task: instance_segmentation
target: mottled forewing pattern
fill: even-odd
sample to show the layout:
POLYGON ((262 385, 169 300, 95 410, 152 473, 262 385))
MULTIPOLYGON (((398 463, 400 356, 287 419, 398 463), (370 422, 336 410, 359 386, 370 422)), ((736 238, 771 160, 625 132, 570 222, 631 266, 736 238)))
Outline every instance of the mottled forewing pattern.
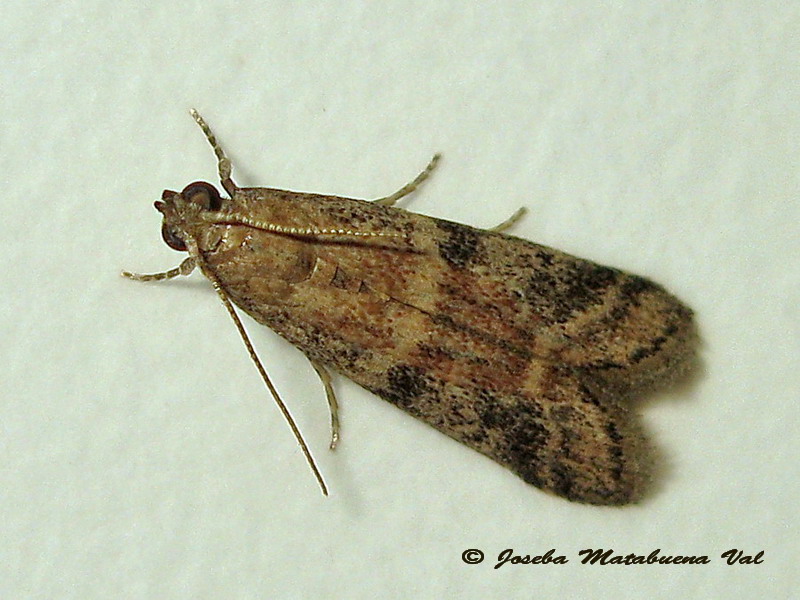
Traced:
POLYGON ((404 410, 509 468, 529 483, 573 500, 601 504, 621 504, 636 499, 640 488, 639 438, 624 407, 627 395, 673 375, 690 357, 691 312, 653 282, 521 239, 356 200, 256 188, 241 190, 234 199, 238 209, 281 224, 396 233, 398 237, 384 242, 329 243, 239 228, 215 235, 203 255, 232 299, 243 309, 300 348, 309 357, 331 367, 404 410))

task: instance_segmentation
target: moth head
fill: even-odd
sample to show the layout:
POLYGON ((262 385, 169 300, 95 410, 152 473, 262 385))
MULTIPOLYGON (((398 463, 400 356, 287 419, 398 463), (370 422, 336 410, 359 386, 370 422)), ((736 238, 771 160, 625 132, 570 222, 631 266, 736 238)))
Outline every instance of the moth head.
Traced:
POLYGON ((192 217, 201 212, 215 212, 221 209, 222 200, 218 190, 212 185, 206 182, 198 181, 188 185, 179 193, 169 190, 163 190, 161 201, 156 201, 154 207, 163 214, 162 231, 162 237, 168 246, 179 251, 187 251, 186 241, 188 234, 188 227, 192 222, 192 217))

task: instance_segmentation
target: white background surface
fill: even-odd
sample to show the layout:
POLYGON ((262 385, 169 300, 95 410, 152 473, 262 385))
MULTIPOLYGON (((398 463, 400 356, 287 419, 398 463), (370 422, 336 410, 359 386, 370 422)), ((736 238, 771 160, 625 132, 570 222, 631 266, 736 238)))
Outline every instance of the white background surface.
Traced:
POLYGON ((0 115, 3 265, 0 430, 0 598, 564 598, 790 597, 798 573, 798 434, 800 259, 798 236, 798 3, 789 2, 496 2, 481 8, 466 2, 143 3, 68 1, 57 3, 8 2, 0 28, 0 115), (200 276, 161 285, 139 285, 119 278, 120 268, 152 272, 175 266, 182 257, 162 244, 153 200, 196 179, 216 180, 213 156, 186 111, 194 105, 207 117, 235 162, 237 182, 368 198, 388 194, 414 176, 437 150, 445 156, 435 177, 406 207, 480 226, 491 226, 524 204, 531 211, 514 233, 651 278, 667 286, 695 310, 703 340, 701 372, 691 381, 642 405, 642 419, 671 464, 649 502, 623 509, 593 508, 551 497, 348 382, 338 381, 344 440, 335 455, 327 452, 327 408, 316 376, 300 354, 267 330, 249 323, 254 342, 305 433, 333 492, 324 500, 210 287, 200 276), (612 548, 619 553, 708 555, 712 564, 692 566, 587 566, 579 563, 583 548, 612 548), (553 548, 571 561, 565 566, 492 566, 504 548, 535 555, 553 548), (719 555, 729 548, 766 552, 762 565, 726 566, 719 555), (460 556, 467 547, 485 551, 485 563, 466 566, 460 556))

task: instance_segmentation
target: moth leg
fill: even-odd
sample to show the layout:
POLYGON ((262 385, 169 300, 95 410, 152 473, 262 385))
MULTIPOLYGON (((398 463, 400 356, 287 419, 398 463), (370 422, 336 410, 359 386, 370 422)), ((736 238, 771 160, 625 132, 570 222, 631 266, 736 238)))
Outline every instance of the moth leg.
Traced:
POLYGON ((326 368, 319 363, 309 359, 312 366, 318 375, 323 384, 329 406, 331 417, 331 436, 330 449, 334 450, 338 442, 340 435, 340 426, 338 414, 338 403, 331 382, 330 374, 326 368))
POLYGON ((521 207, 512 214, 509 218, 497 225, 493 227, 487 230, 500 233, 506 231, 515 225, 524 215, 527 211, 526 207, 521 207))
POLYGON ((232 196, 238 187, 233 181, 231 177, 232 167, 231 161, 227 158, 223 150, 217 141, 216 138, 208 125, 202 117, 195 109, 191 109, 190 113, 203 132, 207 140, 211 146, 218 160, 218 171, 221 183, 225 190, 232 196))
POLYGON ((159 281, 173 278, 179 276, 187 276, 196 268, 196 259, 190 256, 183 261, 179 266, 164 272, 152 274, 141 274, 124 271, 120 274, 124 277, 137 281, 159 281))
POLYGON ((400 199, 416 190, 430 175, 439 162, 441 155, 436 153, 424 170, 412 181, 401 188, 391 195, 373 200, 373 203, 385 206, 392 206, 400 199))

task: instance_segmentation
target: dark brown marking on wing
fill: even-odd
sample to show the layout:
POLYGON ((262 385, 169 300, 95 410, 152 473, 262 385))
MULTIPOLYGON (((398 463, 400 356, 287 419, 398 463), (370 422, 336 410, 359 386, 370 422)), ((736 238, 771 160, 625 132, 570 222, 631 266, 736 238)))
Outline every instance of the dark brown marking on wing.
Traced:
POLYGON ((416 366, 401 364, 392 367, 386 372, 387 387, 383 388, 380 395, 405 410, 412 410, 415 403, 420 397, 430 392, 431 388, 427 381, 427 376, 424 370, 416 366))
POLYGON ((575 258, 575 261, 563 261, 548 269, 536 269, 531 275, 524 293, 526 300, 547 323, 564 323, 575 313, 580 312, 593 305, 600 303, 602 292, 616 282, 619 271, 575 258))
POLYGON ((446 237, 438 242, 439 255, 452 266, 460 269, 465 267, 478 254, 481 240, 481 233, 470 227, 447 221, 436 221, 437 227, 446 233, 446 237))

